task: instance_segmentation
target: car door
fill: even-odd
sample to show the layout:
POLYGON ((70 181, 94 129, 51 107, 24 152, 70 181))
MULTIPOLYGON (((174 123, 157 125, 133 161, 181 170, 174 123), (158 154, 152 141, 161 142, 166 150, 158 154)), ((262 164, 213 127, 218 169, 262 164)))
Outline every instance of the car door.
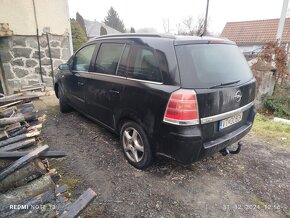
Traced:
POLYGON ((80 110, 84 112, 86 112, 85 107, 85 102, 86 80, 86 75, 89 71, 90 70, 92 57, 96 47, 96 44, 90 44, 80 49, 74 56, 70 74, 67 78, 68 88, 69 86, 68 92, 69 92, 68 96, 69 100, 73 107, 80 110))
POLYGON ((124 66, 125 65, 121 63, 126 61, 129 51, 129 47, 124 43, 108 42, 104 42, 100 44, 97 56, 93 66, 94 72, 89 74, 87 78, 87 106, 89 115, 108 127, 114 129, 115 125, 114 116, 114 111, 117 109, 123 94, 125 79, 126 81, 124 66), (124 73, 117 74, 118 68, 124 73))

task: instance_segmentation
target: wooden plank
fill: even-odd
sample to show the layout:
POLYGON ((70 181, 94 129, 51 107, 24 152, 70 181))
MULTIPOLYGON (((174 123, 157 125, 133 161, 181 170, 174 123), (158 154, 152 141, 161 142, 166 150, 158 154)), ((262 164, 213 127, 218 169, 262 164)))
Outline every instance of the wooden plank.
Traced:
POLYGON ((66 192, 68 190, 68 186, 66 184, 55 188, 55 194, 60 194, 66 192))
POLYGON ((39 99, 39 95, 26 95, 22 96, 17 96, 13 98, 0 98, 0 105, 4 106, 2 105, 10 103, 17 101, 20 101, 21 100, 25 102, 34 100, 39 99))
POLYGON ((96 197, 96 193, 91 189, 90 188, 86 190, 75 202, 68 206, 68 208, 61 214, 60 218, 70 218, 77 217, 80 212, 85 209, 92 200, 96 197))
POLYGON ((7 108, 11 106, 16 105, 23 102, 24 101, 21 100, 13 102, 0 106, 0 109, 7 108))
POLYGON ((35 131, 26 133, 24 134, 18 135, 14 137, 12 137, 2 141, 0 141, 0 148, 6 145, 14 143, 22 140, 25 139, 38 136, 40 135, 40 131, 36 130, 35 131))
MULTIPOLYGON (((19 158, 24 156, 28 154, 30 152, 24 151, 20 151, 22 152, 16 151, 8 151, 6 152, 0 152, 0 158, 19 158)), ((61 151, 45 151, 39 155, 39 157, 52 158, 61 158, 66 156, 65 152, 61 151)))
POLYGON ((31 138, 29 139, 28 139, 14 143, 7 145, 1 148, 0 147, 0 152, 11 151, 26 147, 30 146, 36 143, 36 142, 35 138, 31 138))
POLYGON ((28 163, 32 160, 39 156, 40 154, 41 153, 49 149, 48 145, 44 145, 44 146, 39 147, 32 151, 26 155, 17 160, 8 167, 4 169, 4 170, 0 172, 0 181, 1 181, 16 170, 20 168, 28 163))

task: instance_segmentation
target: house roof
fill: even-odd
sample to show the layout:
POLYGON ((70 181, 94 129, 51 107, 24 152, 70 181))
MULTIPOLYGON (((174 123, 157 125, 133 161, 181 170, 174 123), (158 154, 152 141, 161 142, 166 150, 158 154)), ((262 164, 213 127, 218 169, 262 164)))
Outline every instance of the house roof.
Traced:
POLYGON ((97 21, 94 21, 84 20, 87 33, 88 37, 91 38, 95 37, 100 36, 100 30, 101 26, 105 27, 107 31, 107 34, 119 34, 120 32, 104 24, 97 21))
MULTIPOLYGON (((275 41, 279 22, 279 19, 269 19, 265 20, 242 21, 238 22, 227 22, 221 34, 221 37, 224 37, 236 42, 238 45, 253 44, 262 44, 266 43, 270 41, 275 41)), ((284 27, 284 31, 282 37, 282 42, 290 42, 290 18, 286 18, 284 27)))

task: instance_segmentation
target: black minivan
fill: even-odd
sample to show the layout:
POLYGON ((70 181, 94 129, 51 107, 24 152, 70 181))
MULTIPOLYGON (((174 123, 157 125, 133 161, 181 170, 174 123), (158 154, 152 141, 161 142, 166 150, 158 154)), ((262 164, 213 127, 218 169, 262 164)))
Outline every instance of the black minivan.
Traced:
POLYGON ((244 57, 235 43, 226 39, 191 36, 171 36, 136 34, 124 34, 98 37, 86 43, 72 56, 66 64, 60 65, 55 84, 55 92, 59 100, 61 112, 67 112, 73 108, 100 124, 119 135, 125 156, 129 163, 140 169, 147 167, 152 162, 154 155, 161 155, 171 158, 184 164, 189 164, 208 156, 218 151, 224 151, 230 145, 238 141, 250 131, 256 113, 254 105, 256 81, 244 57))

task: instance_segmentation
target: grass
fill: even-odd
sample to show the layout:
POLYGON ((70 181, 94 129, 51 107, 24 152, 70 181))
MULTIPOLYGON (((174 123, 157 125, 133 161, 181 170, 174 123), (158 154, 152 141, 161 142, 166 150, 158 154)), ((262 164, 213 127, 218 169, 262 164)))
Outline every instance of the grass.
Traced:
POLYGON ((259 209, 265 209, 267 207, 266 203, 259 199, 260 198, 254 197, 253 199, 253 203, 258 206, 261 208, 259 209))
POLYGON ((268 140, 272 140, 277 141, 284 147, 286 146, 286 147, 290 148, 290 125, 285 124, 281 123, 275 122, 264 116, 260 114, 257 114, 255 120, 254 125, 252 130, 255 135, 258 135, 263 137, 268 140))
POLYGON ((290 218, 290 211, 288 211, 286 215, 287 218, 290 218))

